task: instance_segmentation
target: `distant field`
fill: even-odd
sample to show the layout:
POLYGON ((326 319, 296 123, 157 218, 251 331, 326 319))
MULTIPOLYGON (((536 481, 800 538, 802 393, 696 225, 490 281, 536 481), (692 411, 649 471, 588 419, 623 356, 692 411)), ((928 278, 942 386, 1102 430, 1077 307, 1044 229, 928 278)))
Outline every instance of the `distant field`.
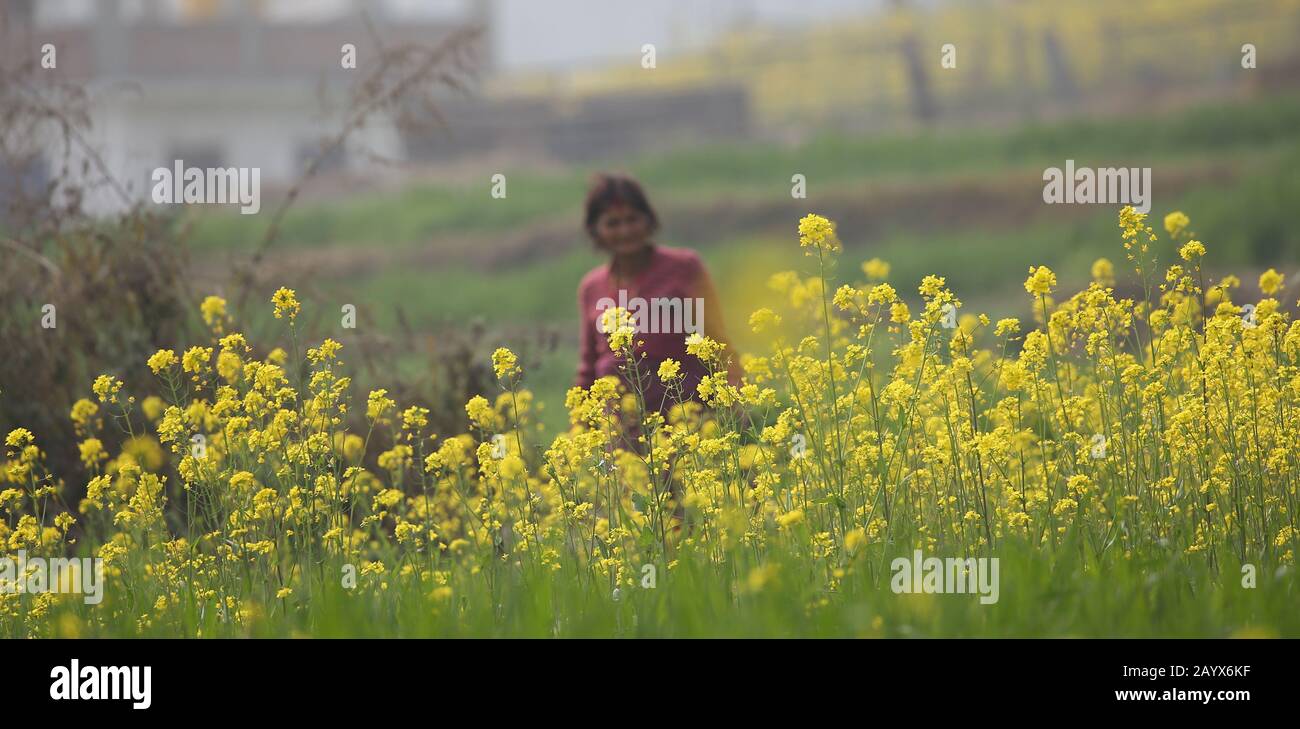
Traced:
MULTIPOLYGON (((770 143, 716 145, 645 157, 614 165, 635 172, 663 203, 696 202, 719 196, 750 195, 760 198, 788 195, 791 174, 799 171, 810 180, 810 203, 827 186, 883 179, 900 182, 964 174, 1037 169, 1072 158, 1100 166, 1119 164, 1130 166, 1202 159, 1232 159, 1252 150, 1263 150, 1300 141, 1300 95, 1242 103, 1207 106, 1171 115, 1102 120, 1078 120, 1015 130, 863 137, 822 136, 796 148, 770 143)), ((458 185, 421 184, 397 194, 360 196, 297 208, 288 214, 277 245, 312 247, 337 243, 401 247, 435 244, 437 235, 506 230, 555 217, 574 220, 590 169, 577 169, 568 174, 540 175, 524 169, 499 169, 508 179, 509 198, 497 201, 489 198, 487 177, 458 185)), ((191 239, 196 251, 250 247, 258 238, 269 216, 214 215, 201 219, 191 239)))

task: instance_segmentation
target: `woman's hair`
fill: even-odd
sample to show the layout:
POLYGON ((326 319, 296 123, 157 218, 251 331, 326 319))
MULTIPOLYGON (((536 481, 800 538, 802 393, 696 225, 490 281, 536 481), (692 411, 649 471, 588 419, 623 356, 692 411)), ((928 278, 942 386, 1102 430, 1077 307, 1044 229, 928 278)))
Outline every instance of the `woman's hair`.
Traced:
POLYGON ((618 173, 597 173, 592 176, 585 202, 585 216, 584 227, 594 242, 600 244, 595 232, 595 223, 606 210, 613 206, 621 204, 626 205, 644 214, 647 218, 649 233, 653 234, 659 227, 658 217, 648 200, 641 185, 631 176, 618 173))

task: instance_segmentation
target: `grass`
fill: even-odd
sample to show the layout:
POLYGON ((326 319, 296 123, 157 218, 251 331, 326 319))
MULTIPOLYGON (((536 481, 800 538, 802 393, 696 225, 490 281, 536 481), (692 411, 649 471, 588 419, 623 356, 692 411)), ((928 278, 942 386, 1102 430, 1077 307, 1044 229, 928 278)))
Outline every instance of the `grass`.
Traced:
MULTIPOLYGON (((802 587, 801 564, 774 558, 776 583, 764 592, 736 595, 729 581, 718 579, 718 566, 687 559, 658 577, 655 589, 628 590, 615 602, 607 587, 583 582, 583 577, 570 570, 524 574, 502 572, 492 584, 486 579, 468 584, 457 600, 473 610, 430 610, 426 595, 415 585, 392 586, 382 600, 345 590, 336 581, 326 582, 307 608, 274 604, 271 613, 250 616, 245 634, 251 637, 677 637, 863 637, 1121 637, 1272 637, 1300 635, 1300 617, 1292 607, 1300 594, 1293 579, 1262 573, 1255 589, 1245 589, 1229 555, 1222 571, 1184 567, 1172 552, 1145 562, 1089 563, 1068 547, 1051 554, 1022 543, 999 550, 1001 587, 997 603, 982 605, 976 595, 892 593, 887 569, 846 582, 831 603, 809 609, 827 593, 802 587)), ((217 618, 193 612, 190 623, 205 634, 222 635, 226 629, 217 618)), ((739 559, 724 568, 744 576, 753 568, 754 560, 739 559)), ((160 626, 143 634, 166 638, 172 629, 160 626)))

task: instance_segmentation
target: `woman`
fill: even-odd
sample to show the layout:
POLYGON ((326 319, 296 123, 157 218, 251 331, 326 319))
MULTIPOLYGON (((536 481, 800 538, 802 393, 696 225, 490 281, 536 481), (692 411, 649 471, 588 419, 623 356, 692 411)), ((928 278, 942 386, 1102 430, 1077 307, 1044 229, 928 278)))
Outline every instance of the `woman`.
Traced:
MULTIPOLYGON (((667 413, 675 403, 656 373, 661 362, 669 358, 681 363, 683 397, 696 398, 696 385, 708 369, 696 358, 686 353, 686 337, 693 332, 726 344, 721 307, 711 279, 700 257, 693 250, 657 245, 652 238, 659 228, 658 218, 639 183, 627 175, 597 174, 592 181, 585 202, 584 226, 596 247, 609 256, 609 262, 590 271, 580 282, 578 295, 581 326, 579 360, 576 384, 585 388, 604 375, 620 376, 631 387, 601 328, 601 314, 612 306, 621 306, 638 316, 637 367, 643 384, 646 409, 667 413)), ((736 353, 729 345, 721 354, 728 362, 728 380, 738 385, 739 373, 736 353)))

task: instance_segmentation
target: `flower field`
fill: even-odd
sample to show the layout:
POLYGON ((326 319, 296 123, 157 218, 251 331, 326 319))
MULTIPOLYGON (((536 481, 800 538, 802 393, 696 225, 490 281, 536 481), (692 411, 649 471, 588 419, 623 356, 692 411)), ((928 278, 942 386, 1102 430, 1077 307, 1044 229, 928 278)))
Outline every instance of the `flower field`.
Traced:
POLYGON ((727 347, 696 335, 687 348, 714 372, 697 387, 704 408, 681 392, 679 363, 639 361, 635 329, 617 308, 607 320, 611 348, 623 354, 628 387, 609 377, 565 397, 571 428, 548 443, 542 440, 527 374, 508 348, 491 357, 499 388, 465 404, 465 433, 431 433, 427 409, 395 402, 384 389, 355 393, 340 343, 299 341, 296 292, 282 288, 269 303, 281 325, 279 342, 248 342, 217 296, 201 302, 210 340, 159 351, 140 365, 157 375, 154 392, 129 392, 114 374, 101 375, 69 413, 79 435, 83 473, 48 473, 39 439, 22 427, 8 433, 0 478, 0 556, 103 558, 103 601, 48 591, 0 590, 0 635, 11 637, 170 636, 1300 636, 1294 561, 1300 448, 1300 322, 1292 322, 1282 276, 1271 269, 1254 281, 1209 277, 1200 267, 1207 250, 1182 212, 1165 216, 1160 232, 1132 207, 1123 209, 1115 233, 1115 261, 1097 260, 1089 287, 1070 295, 1047 267, 1032 267, 1024 284, 1036 321, 998 320, 967 310, 941 277, 891 283, 888 262, 844 260, 833 222, 810 214, 797 227, 810 272, 778 272, 766 282, 771 303, 749 315, 749 325, 770 347, 740 356, 745 378, 738 387, 726 379, 727 347), (894 561, 918 552, 943 559, 999 559, 997 597, 897 589, 894 561), (643 401, 652 377, 666 383, 676 405, 643 401), (69 482, 85 483, 85 499, 68 503, 69 482))

